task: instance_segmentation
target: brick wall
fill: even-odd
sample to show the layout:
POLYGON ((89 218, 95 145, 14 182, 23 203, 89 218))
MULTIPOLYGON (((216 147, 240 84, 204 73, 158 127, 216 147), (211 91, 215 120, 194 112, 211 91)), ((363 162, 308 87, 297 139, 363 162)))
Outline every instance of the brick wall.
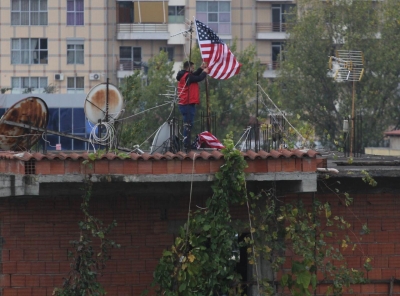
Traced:
MULTIPOLYGON (((67 253, 72 248, 68 241, 79 238, 77 222, 82 218, 79 197, 61 198, 56 197, 48 198, 36 197, 32 198, 12 198, 0 200, 0 212, 1 234, 3 241, 1 248, 0 283, 2 296, 41 295, 51 295, 55 286, 60 286, 70 269, 67 253)), ((107 223, 116 218, 118 225, 112 236, 122 247, 111 252, 111 258, 100 279, 109 295, 139 295, 152 282, 152 274, 163 249, 169 247, 173 242, 174 237, 173 233, 181 223, 187 219, 188 195, 177 198, 160 197, 156 198, 125 196, 102 198, 93 198, 91 202, 92 213, 107 223)), ((373 269, 367 275, 370 280, 389 280, 393 277, 400 278, 400 221, 396 209, 400 202, 397 194, 362 194, 354 195, 354 206, 350 208, 354 215, 339 202, 334 195, 318 195, 324 201, 330 201, 332 208, 332 213, 346 216, 348 221, 352 223, 352 230, 357 234, 363 222, 368 222, 372 234, 364 236, 361 245, 363 253, 358 249, 353 252, 349 249, 345 251, 350 267, 362 267, 362 255, 371 256, 373 269)), ((389 283, 373 283, 354 288, 356 295, 388 295, 389 283)), ((311 194, 301 194, 280 197, 286 202, 300 197, 304 200, 311 200, 311 194)), ((246 218, 247 208, 233 208, 233 216, 246 218)), ((193 196, 192 205, 204 206, 205 200, 202 196, 193 196)), ((400 293, 400 285, 394 284, 394 293, 400 293)), ((319 291, 323 292, 324 286, 319 291)))

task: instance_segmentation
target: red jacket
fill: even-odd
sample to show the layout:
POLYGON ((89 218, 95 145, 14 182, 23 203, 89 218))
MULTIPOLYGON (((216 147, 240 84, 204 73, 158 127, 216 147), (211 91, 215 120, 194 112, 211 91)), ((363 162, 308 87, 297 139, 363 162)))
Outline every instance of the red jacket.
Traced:
POLYGON ((200 100, 199 87, 198 83, 206 78, 207 74, 202 71, 204 70, 200 68, 189 76, 189 72, 184 70, 179 71, 177 76, 178 84, 178 91, 179 103, 180 105, 195 104, 200 104, 200 100))

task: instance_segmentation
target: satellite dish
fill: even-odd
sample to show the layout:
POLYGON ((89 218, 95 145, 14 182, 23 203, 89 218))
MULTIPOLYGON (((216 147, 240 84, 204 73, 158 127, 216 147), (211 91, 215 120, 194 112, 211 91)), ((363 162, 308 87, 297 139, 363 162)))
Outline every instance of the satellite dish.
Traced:
POLYGON ((0 149, 4 150, 23 151, 29 150, 39 139, 42 133, 38 131, 27 128, 12 125, 5 123, 6 121, 12 123, 29 125, 33 127, 45 129, 47 126, 49 114, 47 105, 43 100, 37 97, 29 97, 19 101, 10 107, 0 119, 0 149))
MULTIPOLYGON (((107 112, 107 83, 102 83, 93 87, 89 92, 86 98, 84 106, 85 115, 91 123, 96 124, 101 120, 105 120, 107 112)), ((117 119, 119 116, 123 108, 123 99, 121 94, 117 87, 112 84, 108 83, 108 115, 110 119, 117 119)))
MULTIPOLYGON (((171 128, 172 124, 167 122, 164 122, 160 127, 157 132, 153 140, 150 152, 150 154, 158 153, 163 154, 168 151, 171 145, 170 140, 171 142, 172 139, 174 148, 180 149, 176 146, 179 146, 178 140, 174 141, 173 140, 171 128)), ((175 135, 178 135, 178 130, 176 124, 175 127, 175 135)))

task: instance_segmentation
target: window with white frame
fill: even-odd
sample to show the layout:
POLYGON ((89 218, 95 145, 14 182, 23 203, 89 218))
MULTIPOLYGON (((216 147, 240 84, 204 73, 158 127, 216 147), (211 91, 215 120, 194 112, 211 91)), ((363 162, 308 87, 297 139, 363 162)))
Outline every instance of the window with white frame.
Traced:
POLYGON ((11 40, 11 64, 48 64, 48 40, 44 38, 16 38, 11 40))
POLYGON ((272 7, 272 31, 275 32, 285 32, 286 30, 286 24, 288 20, 291 15, 292 9, 293 9, 295 5, 291 4, 273 4, 272 7))
POLYGON ((67 25, 70 26, 83 26, 84 24, 84 0, 67 0, 67 25))
POLYGON ((48 25, 48 11, 47 0, 11 0, 11 24, 16 26, 20 25, 31 26, 41 26, 48 25))
POLYGON ((11 83, 12 87, 11 92, 12 94, 33 93, 44 93, 46 88, 48 85, 48 78, 46 77, 11 77, 11 83))
POLYGON ((167 53, 168 55, 168 61, 173 61, 174 57, 174 47, 160 47, 160 51, 163 51, 167 53))
MULTIPOLYGON (((49 130, 58 131, 65 133, 72 134, 83 138, 88 137, 90 131, 90 127, 85 119, 84 108, 49 108, 49 118, 47 127, 49 130)), ((46 149, 51 150, 56 150, 56 144, 61 144, 62 150, 84 150, 87 148, 87 144, 83 141, 55 135, 50 134, 46 136, 46 141, 44 141, 44 138, 40 140, 40 146, 46 146, 46 149)))
POLYGON ((215 32, 221 34, 231 34, 231 1, 196 1, 196 18, 211 28, 215 32))
POLYGON ((84 40, 79 39, 81 40, 67 40, 67 64, 84 64, 84 40))
POLYGON ((184 23, 185 21, 185 6, 168 6, 168 23, 184 23))
POLYGON ((84 77, 67 77, 67 93, 84 93, 84 77))
POLYGON ((120 70, 123 71, 132 71, 137 69, 141 69, 142 65, 142 52, 141 47, 137 47, 121 46, 120 49, 120 70))

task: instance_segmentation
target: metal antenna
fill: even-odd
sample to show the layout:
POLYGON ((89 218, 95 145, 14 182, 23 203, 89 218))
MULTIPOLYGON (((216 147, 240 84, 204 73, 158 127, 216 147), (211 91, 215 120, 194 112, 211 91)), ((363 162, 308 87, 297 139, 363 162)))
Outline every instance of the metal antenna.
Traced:
POLYGON ((350 156, 353 156, 353 145, 355 133, 355 82, 361 81, 362 77, 364 73, 364 56, 362 51, 347 50, 336 50, 336 56, 330 56, 329 61, 329 68, 334 71, 334 79, 339 82, 349 81, 353 81, 352 102, 352 113, 351 118, 352 122, 350 144, 350 156))

